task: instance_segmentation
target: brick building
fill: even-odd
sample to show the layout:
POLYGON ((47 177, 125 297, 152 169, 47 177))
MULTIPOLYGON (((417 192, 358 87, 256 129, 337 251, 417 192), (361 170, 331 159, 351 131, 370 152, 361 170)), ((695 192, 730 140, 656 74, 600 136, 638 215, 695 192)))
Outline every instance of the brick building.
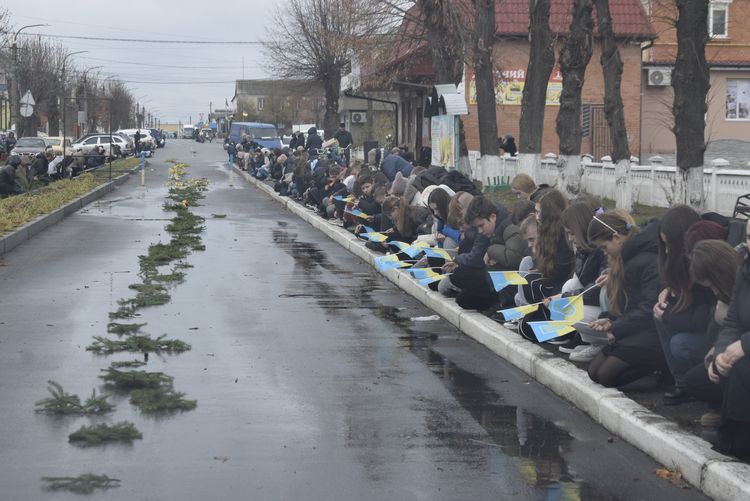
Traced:
POLYGON ((275 124, 280 132, 287 134, 291 133, 293 124, 315 124, 322 125, 325 108, 325 100, 323 86, 318 82, 303 80, 264 80, 237 80, 232 104, 235 111, 232 121, 254 121, 275 124))
MULTIPOLYGON (((710 69, 710 84, 705 136, 711 150, 711 143, 734 141, 750 141, 750 26, 746 22, 750 14, 750 0, 711 0, 709 7, 709 41, 706 48, 706 56, 710 69)), ((673 123, 671 108, 673 97, 671 74, 676 54, 676 29, 670 19, 676 19, 676 10, 673 1, 661 0, 642 0, 660 37, 644 52, 642 83, 644 91, 642 116, 644 133, 643 156, 654 154, 675 154, 675 139, 671 130, 673 123)), ((750 142, 746 148, 750 154, 750 142)))
MULTIPOLYGON (((527 0, 498 0, 496 4, 496 40, 493 51, 496 67, 498 133, 502 135, 510 133, 518 139, 521 97, 528 63, 529 45, 528 41, 529 7, 527 0)), ((625 117, 631 151, 635 154, 639 153, 641 138, 640 116, 641 106, 641 43, 654 38, 655 33, 639 0, 610 0, 613 26, 624 65, 621 90, 625 109, 625 117)), ((400 62, 409 61, 408 70, 395 85, 400 89, 401 107, 401 142, 416 148, 429 144, 429 121, 422 118, 422 111, 433 73, 430 54, 426 44, 414 44, 398 56, 400 62)), ((603 111, 603 78, 600 63, 600 43, 596 40, 592 58, 586 73, 582 94, 585 135, 582 146, 582 153, 591 153, 597 158, 610 153, 610 139, 603 111)), ((549 81, 545 114, 542 152, 559 152, 559 141, 554 127, 559 105, 559 94, 562 83, 556 66, 549 81)), ((468 150, 479 150, 479 137, 472 69, 467 67, 462 85, 469 107, 469 115, 463 118, 468 150)), ((558 41, 555 48, 557 55, 562 47, 571 19, 572 0, 551 0, 550 27, 558 41)))

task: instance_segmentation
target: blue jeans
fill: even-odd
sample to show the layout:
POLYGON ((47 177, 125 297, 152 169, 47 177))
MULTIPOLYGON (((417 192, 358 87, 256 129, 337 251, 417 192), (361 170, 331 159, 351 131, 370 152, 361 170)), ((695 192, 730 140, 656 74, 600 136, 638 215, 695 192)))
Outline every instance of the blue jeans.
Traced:
POLYGON ((655 323, 666 361, 669 369, 675 380, 675 386, 684 386, 684 378, 686 373, 695 366, 703 363, 704 357, 710 348, 707 339, 706 333, 700 332, 681 332, 675 333, 660 320, 656 320, 655 323))

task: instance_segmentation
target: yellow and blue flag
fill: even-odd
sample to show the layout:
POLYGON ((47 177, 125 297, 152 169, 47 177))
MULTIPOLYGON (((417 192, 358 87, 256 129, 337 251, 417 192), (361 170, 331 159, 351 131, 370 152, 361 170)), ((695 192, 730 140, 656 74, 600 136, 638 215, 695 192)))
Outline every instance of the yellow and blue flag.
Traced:
POLYGON ((536 304, 526 305, 497 311, 502 314, 506 321, 511 321, 525 316, 538 310, 539 306, 539 303, 536 304))
POLYGON ((354 201, 354 197, 350 196, 344 197, 340 195, 336 195, 332 197, 335 200, 341 202, 350 202, 354 201))
POLYGON ((390 255, 380 256, 375 258, 374 262, 377 269, 382 272, 392 268, 403 268, 412 266, 412 264, 403 262, 398 259, 397 255, 392 254, 390 255))
POLYGON ((436 276, 441 274, 435 271, 431 268, 413 268, 405 271, 409 273, 416 279, 421 279, 436 276))
POLYGON ((420 285, 424 285, 425 286, 437 281, 439 281, 448 276, 450 274, 442 274, 434 273, 436 274, 432 276, 428 276, 419 280, 420 285))
POLYGON ((391 240, 388 244, 396 248, 400 251, 402 251, 410 247, 410 244, 409 244, 405 242, 395 240, 391 240))
POLYGON ((364 231, 364 232, 369 233, 376 233, 376 230, 368 226, 364 225, 362 227, 364 231))
POLYGON ((551 300, 547 306, 550 312, 550 319, 553 321, 558 321, 577 322, 583 320, 584 314, 583 295, 578 295, 576 296, 556 298, 551 300))
POLYGON ((443 249, 430 247, 426 247, 422 249, 427 257, 431 257, 443 259, 446 261, 452 261, 452 257, 448 252, 443 249))
POLYGON ((357 236, 369 240, 373 242, 383 242, 387 240, 388 236, 378 232, 369 232, 365 233, 361 233, 357 236))
POLYGON ((495 291, 498 292, 508 286, 513 285, 524 285, 528 283, 526 279, 520 275, 517 271, 493 271, 489 272, 495 291))
POLYGON ((365 213, 358 209, 354 208, 353 209, 345 208, 344 212, 363 219, 367 219, 369 216, 365 213))
POLYGON ((576 330, 572 322, 564 321, 550 321, 528 322, 539 343, 544 342, 564 335, 576 330))

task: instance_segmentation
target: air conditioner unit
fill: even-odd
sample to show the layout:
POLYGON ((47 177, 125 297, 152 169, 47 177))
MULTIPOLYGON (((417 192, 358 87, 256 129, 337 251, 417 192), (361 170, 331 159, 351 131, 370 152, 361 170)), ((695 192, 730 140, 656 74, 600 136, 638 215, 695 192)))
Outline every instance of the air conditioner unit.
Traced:
POLYGON ((671 69, 667 68, 649 68, 648 71, 648 86, 671 86, 671 69))
POLYGON ((356 124, 363 124, 367 122, 367 116, 366 112, 353 111, 352 113, 351 111, 351 123, 356 124))

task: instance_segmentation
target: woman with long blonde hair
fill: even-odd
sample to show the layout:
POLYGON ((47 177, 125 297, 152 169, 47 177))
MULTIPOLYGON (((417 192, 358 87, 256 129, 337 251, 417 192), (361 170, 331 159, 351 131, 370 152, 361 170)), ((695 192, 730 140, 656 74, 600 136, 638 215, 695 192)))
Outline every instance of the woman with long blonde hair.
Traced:
POLYGON ((606 307, 598 320, 591 323, 591 328, 607 335, 609 343, 590 363, 588 373, 592 380, 608 387, 618 387, 639 379, 664 364, 662 350, 656 333, 652 310, 659 293, 659 278, 657 262, 658 252, 658 226, 652 223, 641 230, 626 211, 615 209, 594 217, 589 224, 587 236, 590 243, 604 250, 608 257, 609 269, 605 280, 599 280, 600 285, 606 284, 606 307))

